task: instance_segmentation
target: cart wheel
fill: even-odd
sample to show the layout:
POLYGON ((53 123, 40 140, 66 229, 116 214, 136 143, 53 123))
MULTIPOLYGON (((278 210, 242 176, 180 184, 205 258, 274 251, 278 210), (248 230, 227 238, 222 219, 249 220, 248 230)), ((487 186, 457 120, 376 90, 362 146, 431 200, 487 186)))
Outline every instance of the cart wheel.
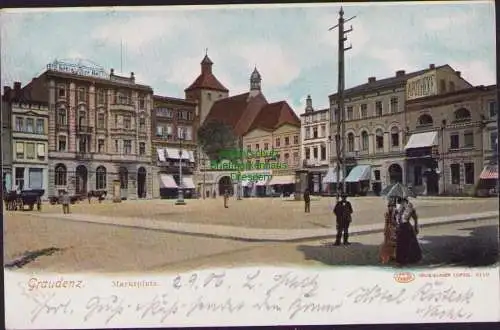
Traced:
POLYGON ((33 211, 34 207, 34 205, 32 204, 29 205, 29 210, 32 211, 33 211))

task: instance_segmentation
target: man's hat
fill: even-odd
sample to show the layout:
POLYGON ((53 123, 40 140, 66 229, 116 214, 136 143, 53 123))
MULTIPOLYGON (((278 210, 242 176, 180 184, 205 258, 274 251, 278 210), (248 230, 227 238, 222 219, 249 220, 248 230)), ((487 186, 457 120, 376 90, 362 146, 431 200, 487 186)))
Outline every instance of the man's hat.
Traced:
POLYGON ((347 194, 343 193, 342 195, 341 193, 341 198, 347 198, 348 197, 347 194))

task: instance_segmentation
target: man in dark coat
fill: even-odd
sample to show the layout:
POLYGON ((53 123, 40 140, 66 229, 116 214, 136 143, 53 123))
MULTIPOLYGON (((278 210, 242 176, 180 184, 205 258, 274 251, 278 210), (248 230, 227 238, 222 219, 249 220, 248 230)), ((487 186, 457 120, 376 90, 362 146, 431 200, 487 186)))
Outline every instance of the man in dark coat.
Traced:
POLYGON ((310 213, 310 193, 308 189, 306 189, 303 196, 305 204, 305 211, 306 213, 310 213))
POLYGON ((333 211, 336 217, 336 221, 337 233, 336 238, 335 245, 340 245, 341 239, 343 235, 343 242, 345 246, 351 244, 348 241, 349 236, 348 232, 349 226, 352 220, 352 216, 353 210, 351 204, 347 199, 347 195, 343 194, 340 199, 337 203, 333 211))

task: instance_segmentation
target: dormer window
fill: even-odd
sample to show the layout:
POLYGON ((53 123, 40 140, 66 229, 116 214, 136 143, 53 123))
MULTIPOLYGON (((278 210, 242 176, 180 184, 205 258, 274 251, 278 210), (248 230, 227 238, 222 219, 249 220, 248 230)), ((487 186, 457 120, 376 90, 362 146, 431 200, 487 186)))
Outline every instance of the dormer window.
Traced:
POLYGON ((417 125, 420 126, 429 126, 433 125, 433 119, 430 115, 426 114, 422 114, 418 119, 417 125))

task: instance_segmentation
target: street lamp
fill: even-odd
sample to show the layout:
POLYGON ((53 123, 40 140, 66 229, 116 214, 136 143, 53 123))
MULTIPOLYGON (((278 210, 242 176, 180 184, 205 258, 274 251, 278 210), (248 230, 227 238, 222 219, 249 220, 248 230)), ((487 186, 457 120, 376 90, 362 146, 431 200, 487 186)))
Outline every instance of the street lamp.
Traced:
POLYGON ((446 194, 445 175, 445 155, 444 142, 445 134, 444 136, 446 126, 446 122, 447 123, 445 119, 443 119, 441 125, 441 157, 442 165, 441 174, 443 181, 443 194, 446 194))
POLYGON ((179 136, 179 183, 178 194, 178 198, 175 204, 176 205, 186 205, 185 200, 184 202, 183 190, 182 169, 182 141, 184 138, 183 130, 181 130, 179 136))

